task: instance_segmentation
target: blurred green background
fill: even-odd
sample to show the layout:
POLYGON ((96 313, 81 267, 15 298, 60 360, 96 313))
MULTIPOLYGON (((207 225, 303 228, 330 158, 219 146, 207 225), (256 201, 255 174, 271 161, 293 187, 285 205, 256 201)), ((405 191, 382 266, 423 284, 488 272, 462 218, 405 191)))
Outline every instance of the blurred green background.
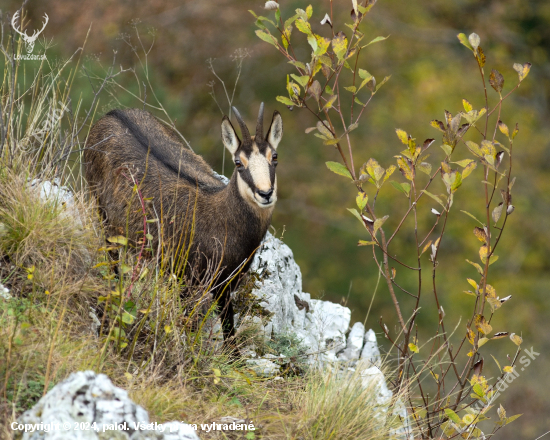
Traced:
MULTIPOLYGON (((516 62, 533 64, 529 77, 504 105, 501 119, 511 128, 518 121, 520 129, 515 145, 514 214, 510 217, 490 279, 500 297, 513 295, 491 322, 495 330, 521 333, 525 348, 532 348, 541 355, 514 382, 501 399, 509 414, 526 414, 497 435, 503 439, 534 439, 550 430, 550 343, 548 317, 550 310, 550 181, 549 177, 550 159, 550 1, 515 0, 432 0, 428 2, 380 0, 361 27, 368 39, 390 35, 389 40, 368 47, 359 64, 379 79, 393 75, 366 110, 361 127, 353 132, 356 167, 374 156, 386 169, 401 149, 394 130, 401 127, 420 141, 433 137, 440 141, 439 133, 428 125, 431 119, 442 119, 445 108, 454 114, 462 109, 461 98, 467 98, 477 110, 484 105, 482 85, 473 56, 455 37, 459 32, 478 33, 487 58, 486 73, 496 68, 505 76, 505 93, 515 85, 518 77, 511 65, 516 62)), ((236 76, 235 50, 246 49, 251 55, 244 60, 234 103, 251 125, 255 119, 260 101, 265 101, 267 113, 277 109, 283 114, 285 137, 279 149, 279 200, 272 223, 292 249, 303 274, 304 288, 312 297, 347 303, 353 312, 353 321, 364 321, 378 276, 370 249, 356 247, 357 239, 367 239, 364 229, 344 208, 354 206, 355 191, 348 181, 327 171, 324 161, 340 159, 334 150, 303 130, 315 123, 307 111, 289 110, 274 99, 285 94, 285 78, 292 68, 274 48, 256 38, 254 20, 248 10, 267 16, 262 1, 239 0, 163 1, 97 1, 42 0, 27 3, 32 29, 46 12, 50 19, 43 36, 54 45, 46 51, 50 64, 65 59, 82 45, 90 28, 83 63, 98 74, 116 58, 115 66, 140 68, 135 55, 124 39, 129 40, 142 55, 132 24, 136 18, 146 48, 152 43, 151 27, 156 39, 147 59, 155 92, 194 149, 221 173, 222 169, 221 113, 211 96, 212 87, 225 112, 228 108, 220 81, 211 73, 207 59, 212 59, 217 74, 231 90, 236 76)), ((440 257, 440 293, 451 329, 462 316, 461 332, 474 299, 461 292, 468 289, 465 277, 475 277, 475 271, 464 259, 476 260, 479 244, 471 232, 475 222, 458 211, 462 209, 480 214, 484 204, 478 196, 481 173, 478 168, 457 194, 440 257)), ((379 332, 378 320, 381 315, 389 326, 397 321, 385 284, 381 283, 366 325, 379 332)), ((407 206, 403 195, 387 185, 379 199, 378 212, 396 213, 386 226, 390 228, 407 206)), ((100 115, 119 105, 137 106, 138 102, 120 90, 112 89, 101 94, 100 115)), ((427 300, 419 315, 420 335, 430 336, 436 327, 435 306, 427 300)), ((407 261, 412 235, 403 232, 392 244, 393 252, 407 261)), ((88 80, 81 73, 73 90, 73 101, 80 95, 89 104, 92 93, 88 80)), ((494 341, 494 353, 504 366, 506 354, 513 355, 515 346, 507 339, 494 341)), ((309 2, 280 0, 283 17, 288 17, 298 7, 305 8, 309 2)), ((344 11, 338 19, 349 21, 350 0, 333 1, 335 10, 344 11)), ((314 3, 313 21, 319 22, 328 10, 328 1, 314 3)), ((125 72, 118 79, 133 91, 137 90, 135 75, 125 72)), ((20 6, 18 2, 3 0, 4 20, 20 6)), ((398 280, 405 286, 414 286, 414 277, 398 268, 398 280)), ((429 228, 434 217, 426 210, 421 227, 429 228)), ((412 304, 409 297, 399 294, 405 312, 412 304)), ((490 103, 496 104, 497 94, 489 88, 490 103)), ((297 56, 308 58, 305 44, 297 56)), ((27 73, 32 74, 33 62, 26 62, 27 73)), ((396 171, 395 180, 403 180, 396 171)))

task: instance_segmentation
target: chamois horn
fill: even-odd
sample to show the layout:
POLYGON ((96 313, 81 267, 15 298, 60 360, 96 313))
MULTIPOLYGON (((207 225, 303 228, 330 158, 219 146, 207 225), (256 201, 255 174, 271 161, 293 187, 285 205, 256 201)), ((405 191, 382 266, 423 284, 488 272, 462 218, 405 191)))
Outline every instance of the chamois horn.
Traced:
POLYGON ((262 102, 260 106, 257 124, 256 130, 255 137, 258 140, 263 140, 263 129, 264 109, 264 103, 262 102))
POLYGON ((233 106, 232 108, 236 118, 239 124, 243 138, 243 142, 250 143, 251 141, 251 137, 247 127, 238 110, 233 106))

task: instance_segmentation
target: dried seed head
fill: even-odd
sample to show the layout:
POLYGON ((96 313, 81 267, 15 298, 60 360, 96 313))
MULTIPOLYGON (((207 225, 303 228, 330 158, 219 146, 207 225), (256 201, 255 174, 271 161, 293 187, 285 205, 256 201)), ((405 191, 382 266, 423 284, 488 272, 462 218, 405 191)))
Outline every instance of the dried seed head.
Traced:
POLYGON ((509 216, 514 211, 515 207, 512 205, 508 205, 507 210, 508 211, 506 211, 509 216))

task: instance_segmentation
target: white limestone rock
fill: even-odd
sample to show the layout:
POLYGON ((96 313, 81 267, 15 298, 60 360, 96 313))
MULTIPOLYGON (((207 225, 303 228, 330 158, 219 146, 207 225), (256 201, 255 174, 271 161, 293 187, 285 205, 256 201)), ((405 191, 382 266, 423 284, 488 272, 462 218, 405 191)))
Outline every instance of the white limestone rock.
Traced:
POLYGON ((351 315, 349 308, 328 301, 312 300, 309 294, 302 291, 302 278, 300 269, 294 260, 292 252, 289 247, 279 240, 267 233, 261 248, 256 254, 250 269, 263 274, 266 270, 268 274, 257 288, 252 292, 261 300, 260 305, 273 314, 271 320, 265 324, 264 330, 266 334, 295 334, 312 356, 310 360, 316 362, 335 361, 337 353, 345 348, 346 344, 345 335, 348 329, 351 315))
POLYGON ((169 440, 200 440, 192 426, 176 422, 172 422, 160 425, 150 424, 147 412, 141 407, 130 400, 126 391, 113 385, 107 376, 89 371, 74 373, 47 393, 33 408, 25 412, 18 420, 18 424, 41 425, 42 429, 27 432, 20 430, 14 430, 14 439, 19 440, 51 440, 55 439, 88 440, 111 439, 131 440, 144 439, 169 440), (43 426, 51 426, 58 428, 46 431, 43 426))
POLYGON ((352 327, 348 335, 347 340, 346 347, 344 351, 338 356, 338 360, 343 361, 355 361, 359 359, 363 345, 364 338, 365 334, 365 330, 364 325, 360 322, 356 322, 352 327))
POLYGON ((66 187, 61 185, 61 182, 59 178, 52 179, 54 181, 35 179, 30 182, 30 186, 39 190, 40 198, 45 201, 48 200, 54 200, 64 204, 72 205, 74 200, 73 193, 66 187))
POLYGON ((264 358, 258 359, 250 359, 245 362, 258 376, 266 377, 277 376, 280 372, 280 366, 268 359, 264 358))
POLYGON ((361 354, 360 358, 368 362, 373 365, 377 366, 381 366, 381 358, 379 349, 374 331, 370 329, 364 334, 364 345, 361 354))
POLYGON ((72 191, 65 186, 62 186, 59 178, 54 178, 53 181, 46 180, 34 179, 29 183, 30 187, 37 191, 42 201, 52 203, 58 206, 60 205, 64 208, 60 212, 61 217, 75 222, 78 226, 82 227, 83 226, 81 217, 75 203, 75 197, 72 191))
POLYGON ((393 394, 387 387, 384 375, 378 367, 374 366, 367 367, 360 361, 361 366, 357 369, 361 378, 362 385, 365 388, 375 385, 376 392, 378 393, 378 400, 381 404, 385 404, 389 403, 391 398, 393 394))
POLYGON ((4 300, 8 300, 12 298, 9 292, 10 292, 8 288, 4 286, 0 283, 0 298, 3 298, 4 300))

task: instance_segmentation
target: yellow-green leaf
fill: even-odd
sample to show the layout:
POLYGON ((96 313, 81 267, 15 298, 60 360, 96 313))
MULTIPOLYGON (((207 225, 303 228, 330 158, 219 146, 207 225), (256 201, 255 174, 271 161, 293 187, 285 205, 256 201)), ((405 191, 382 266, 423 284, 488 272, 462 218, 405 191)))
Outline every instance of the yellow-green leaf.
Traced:
POLYGON ((436 120, 432 120, 430 123, 431 126, 442 132, 445 132, 445 127, 441 121, 436 120))
POLYGON ((339 61, 342 61, 344 57, 347 50, 348 41, 344 33, 340 32, 333 38, 332 42, 333 50, 335 54, 336 54, 339 61))
POLYGON ((475 52, 474 49, 470 43, 468 39, 464 33, 461 33, 457 35, 457 37, 459 40, 461 44, 462 44, 474 52, 475 52))
POLYGON ((405 145, 408 145, 408 135, 404 130, 400 129, 396 129, 396 133, 401 142, 405 145))
POLYGON ((506 425, 510 423, 523 415, 524 414, 518 414, 507 418, 505 423, 506 425))
POLYGON ((510 137, 509 130, 506 124, 505 125, 502 121, 498 121, 498 127, 499 129, 505 136, 510 137))
POLYGON ((426 162, 422 162, 417 165, 417 167, 418 169, 429 176, 431 176, 432 165, 426 162))
POLYGON ((282 42, 285 49, 288 49, 290 41, 292 31, 293 27, 291 26, 289 26, 285 28, 285 29, 282 36, 282 42))
POLYGON ((422 192, 433 199, 434 200, 438 203, 444 208, 445 208, 445 206, 441 199, 437 196, 425 190, 422 191, 422 192))
POLYGON ((376 93, 391 77, 391 75, 387 75, 389 76, 385 76, 383 80, 379 83, 376 86, 374 93, 376 93))
POLYGON ((473 161, 472 160, 463 170, 462 175, 462 179, 464 179, 470 175, 473 170, 477 167, 477 162, 473 161))
POLYGON ((337 174, 353 179, 352 176, 348 170, 343 164, 337 162, 328 161, 326 164, 327 168, 337 174))
POLYGON ((310 24, 303 19, 304 18, 300 18, 295 21, 295 25, 298 30, 305 34, 309 35, 312 33, 311 29, 310 24))
POLYGON ((128 243, 128 241, 126 237, 119 235, 120 236, 116 236, 108 237, 107 240, 112 243, 115 243, 123 245, 127 245, 128 243))
POLYGON ((450 420, 460 425, 462 424, 462 420, 460 418, 454 411, 449 408, 445 408, 445 413, 450 420))
POLYGON ((131 271, 132 269, 131 267, 123 263, 120 265, 120 269, 123 275, 131 271))
POLYGON ((475 267, 479 274, 483 275, 483 270, 479 264, 471 261, 467 259, 466 260, 467 262, 475 267))
POLYGON ((288 106, 291 106, 298 105, 298 104, 286 97, 282 96, 277 96, 276 100, 288 106))
POLYGON ((402 183, 402 184, 395 181, 390 181, 390 182, 395 188, 404 193, 407 197, 409 196, 410 188, 410 184, 406 183, 402 183))
POLYGON ((478 157, 482 157, 484 155, 483 154, 479 146, 479 145, 472 141, 466 141, 467 148, 476 156, 478 157))
POLYGON ((268 43, 276 47, 277 47, 277 39, 271 34, 267 31, 261 30, 256 30, 256 34, 259 38, 268 43))
POLYGON ((375 233, 381 228, 384 223, 389 217, 387 214, 385 217, 379 218, 375 220, 373 230, 374 228, 374 233, 375 233))
POLYGON ((389 37, 385 37, 379 36, 372 40, 367 44, 364 46, 362 47, 366 47, 370 45, 384 40, 388 38, 389 37))
POLYGON ((520 346, 523 341, 523 340, 520 336, 515 334, 516 333, 511 333, 509 337, 515 345, 520 346))
POLYGON ((478 348, 482 347, 483 345, 489 341, 489 339, 485 337, 483 337, 479 339, 478 344, 478 348))
POLYGON ((368 202, 368 197, 365 193, 361 192, 359 192, 356 198, 356 202, 359 209, 361 211, 364 209, 368 202))
POLYGON ((466 335, 469 342, 473 345, 474 345, 475 341, 475 334, 468 326, 467 329, 467 333, 466 335))
POLYGON ((397 160, 398 165, 400 170, 403 175, 407 180, 411 181, 413 180, 415 176, 414 169, 411 168, 408 161, 403 158, 403 157, 399 156, 397 160))
MULTIPOLYGON (((316 35, 315 36, 317 40, 317 48, 314 52, 315 56, 320 57, 324 55, 327 51, 330 45, 331 41, 332 40, 316 35)), ((325 63, 321 58, 319 61, 324 64, 326 64, 325 63)))
POLYGON ((363 246, 374 245, 378 244, 374 241, 370 241, 360 240, 359 239, 358 246, 363 246))
POLYGON ((337 95, 332 95, 327 101, 323 108, 323 109, 327 110, 331 108, 336 100, 337 99, 337 95))
POLYGON ((514 63, 513 68, 517 71, 519 78, 519 82, 523 81, 528 74, 530 70, 531 67, 531 63, 526 63, 522 65, 518 63, 514 63))
POLYGON ((477 314, 474 319, 474 324, 477 330, 481 333, 485 335, 488 335, 492 330, 492 326, 488 323, 483 315, 481 315, 477 314))

